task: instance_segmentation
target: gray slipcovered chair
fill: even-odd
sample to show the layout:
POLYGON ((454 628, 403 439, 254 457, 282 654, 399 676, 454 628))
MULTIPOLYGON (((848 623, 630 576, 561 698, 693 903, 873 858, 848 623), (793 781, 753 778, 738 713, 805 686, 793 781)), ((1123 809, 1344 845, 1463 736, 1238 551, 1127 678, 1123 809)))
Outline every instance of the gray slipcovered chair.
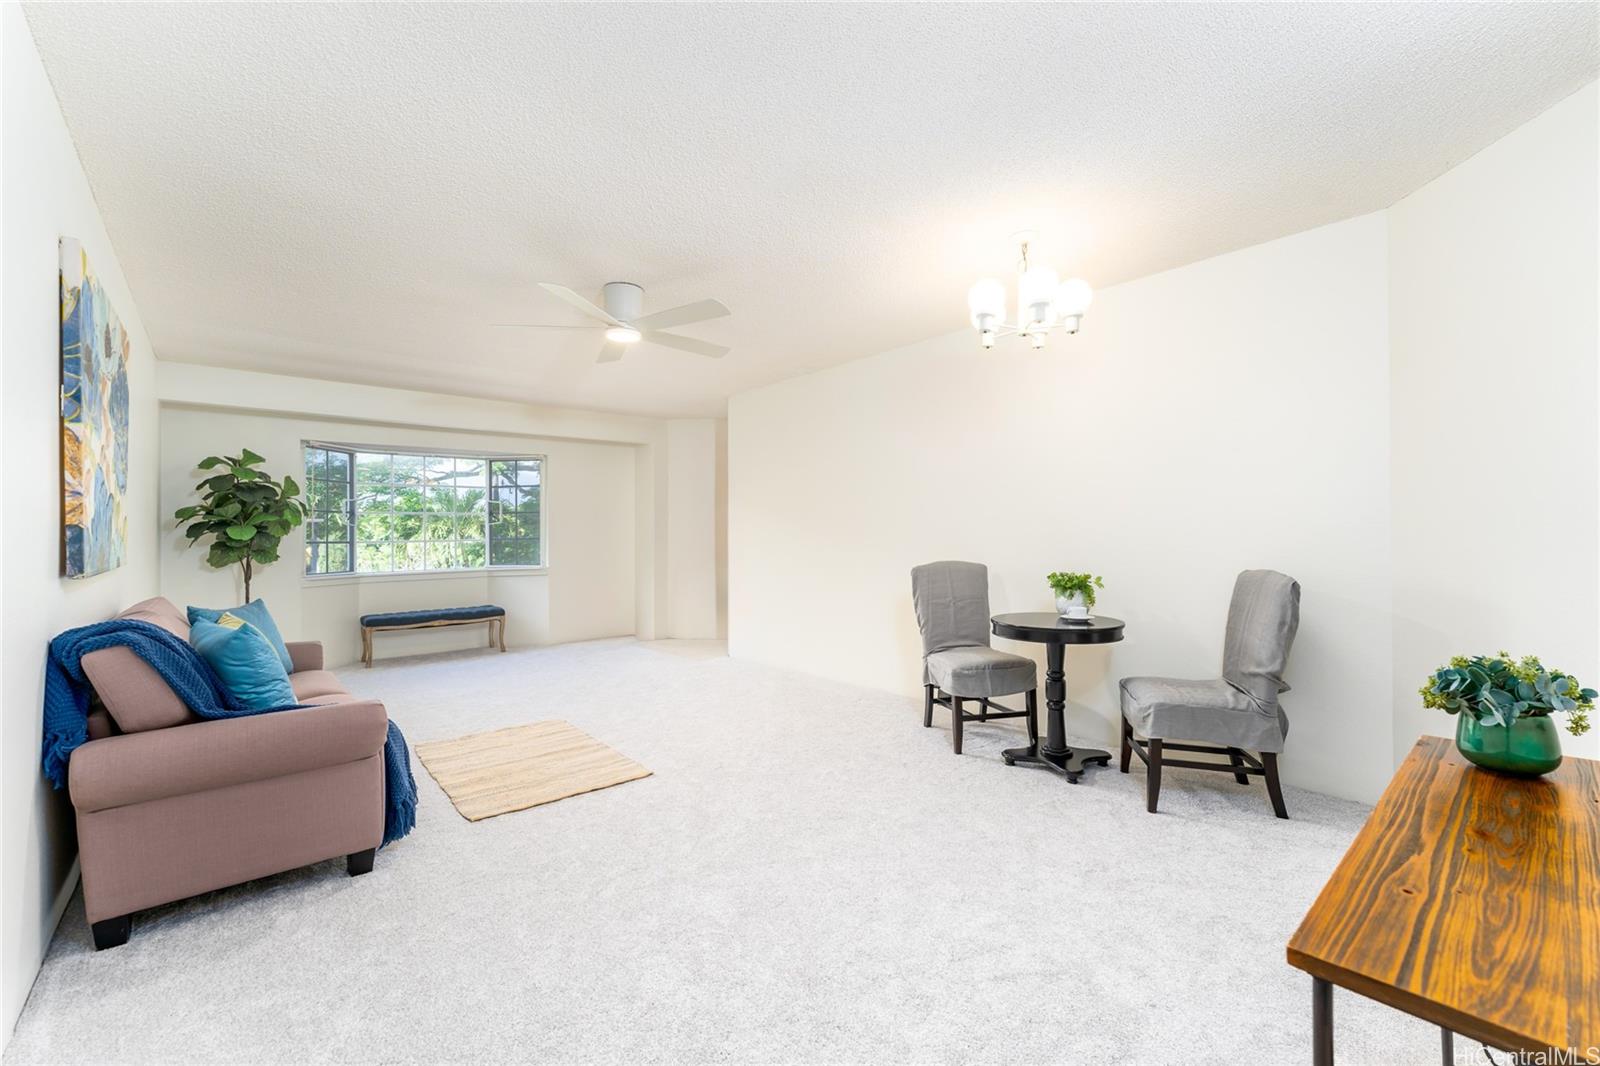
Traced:
POLYGON ((1025 717, 1030 745, 1038 745, 1036 664, 1031 659, 993 649, 990 645, 990 623, 987 570, 981 563, 943 561, 916 566, 912 571, 913 596, 923 647, 925 702, 924 727, 931 727, 935 703, 952 711, 952 739, 954 754, 962 754, 964 723, 1025 717), (1027 709, 1018 711, 991 702, 994 697, 1025 693, 1027 709), (980 711, 969 715, 963 708, 967 699, 977 700, 980 711))
POLYGON ((1163 765, 1230 772, 1240 784, 1248 784, 1249 775, 1263 775, 1275 815, 1287 818, 1277 767, 1277 754, 1282 751, 1289 723, 1277 697, 1290 688, 1282 679, 1298 626, 1300 586, 1293 578, 1271 570, 1246 570, 1237 577, 1227 619, 1222 679, 1190 680, 1156 677, 1131 677, 1120 680, 1122 718, 1120 771, 1127 774, 1131 755, 1137 753, 1147 766, 1147 811, 1156 812, 1163 765), (1228 764, 1167 758, 1166 752, 1177 751, 1227 755, 1228 764))

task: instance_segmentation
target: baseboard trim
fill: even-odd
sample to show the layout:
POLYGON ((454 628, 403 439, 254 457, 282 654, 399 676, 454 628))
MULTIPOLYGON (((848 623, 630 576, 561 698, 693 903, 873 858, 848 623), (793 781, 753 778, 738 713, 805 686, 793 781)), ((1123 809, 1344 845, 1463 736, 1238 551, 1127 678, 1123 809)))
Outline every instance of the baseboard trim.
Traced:
POLYGON ((50 910, 47 922, 49 934, 45 939, 46 951, 56 931, 81 877, 81 857, 76 855, 50 910))
POLYGON ((23 999, 16 1016, 10 1019, 3 1031, 3 1037, 0 1041, 0 1053, 3 1053, 14 1035, 16 1026, 25 1011, 43 962, 66 910, 75 892, 81 877, 81 867, 80 856, 76 855, 48 912, 40 957, 35 963, 35 973, 27 994, 23 999))

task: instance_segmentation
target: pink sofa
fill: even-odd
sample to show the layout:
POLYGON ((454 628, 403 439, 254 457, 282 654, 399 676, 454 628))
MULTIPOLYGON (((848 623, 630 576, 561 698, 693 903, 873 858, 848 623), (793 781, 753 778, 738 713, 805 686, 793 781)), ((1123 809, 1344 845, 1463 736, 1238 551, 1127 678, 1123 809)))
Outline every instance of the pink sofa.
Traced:
MULTIPOLYGON (((68 788, 76 815, 86 913, 97 949, 126 943, 135 911, 343 855, 351 876, 369 872, 384 831, 386 710, 380 702, 355 698, 323 664, 319 642, 288 643, 294 669, 290 681, 299 700, 314 707, 235 719, 201 720, 188 709, 153 669, 126 647, 106 648, 83 657, 83 667, 98 697, 88 720, 90 740, 71 753, 68 788)), ((135 605, 118 617, 149 621, 187 640, 190 630, 182 610, 158 597, 135 605)))

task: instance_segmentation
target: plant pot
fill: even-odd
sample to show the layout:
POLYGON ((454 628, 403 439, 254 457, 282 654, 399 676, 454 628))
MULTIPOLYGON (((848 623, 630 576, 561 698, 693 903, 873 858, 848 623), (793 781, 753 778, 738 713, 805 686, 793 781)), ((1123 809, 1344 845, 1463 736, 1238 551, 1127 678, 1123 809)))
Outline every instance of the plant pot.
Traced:
POLYGON ((1085 602, 1081 593, 1075 592, 1066 596, 1056 595, 1055 600, 1058 615, 1069 620, 1088 620, 1091 616, 1089 607, 1085 602))
POLYGON ((1463 757, 1478 766, 1514 775, 1534 777, 1552 772, 1560 765, 1562 758, 1558 725, 1548 716, 1517 718, 1508 727, 1481 721, 1463 711, 1459 716, 1455 743, 1463 757))

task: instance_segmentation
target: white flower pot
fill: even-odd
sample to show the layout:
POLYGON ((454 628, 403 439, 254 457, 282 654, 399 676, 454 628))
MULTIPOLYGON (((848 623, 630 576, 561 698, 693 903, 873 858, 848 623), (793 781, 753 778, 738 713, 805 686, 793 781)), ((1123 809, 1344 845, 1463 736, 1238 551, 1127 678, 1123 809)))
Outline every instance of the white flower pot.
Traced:
POLYGON ((1081 593, 1075 592, 1067 596, 1057 595, 1055 599, 1058 615, 1069 620, 1088 620, 1091 616, 1089 607, 1085 602, 1081 593))

